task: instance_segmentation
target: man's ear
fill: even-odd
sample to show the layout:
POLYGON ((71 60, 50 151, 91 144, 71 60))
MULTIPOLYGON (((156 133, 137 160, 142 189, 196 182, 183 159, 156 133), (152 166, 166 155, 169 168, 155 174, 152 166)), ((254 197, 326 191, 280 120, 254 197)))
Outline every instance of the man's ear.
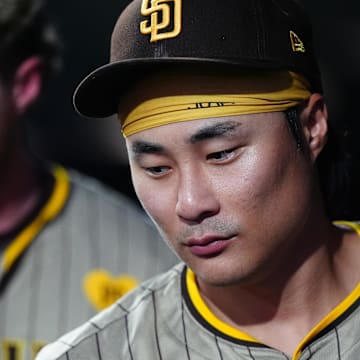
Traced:
POLYGON ((34 56, 27 59, 20 64, 17 69, 14 76, 13 81, 13 97, 17 112, 20 115, 24 114, 36 101, 39 97, 41 92, 42 86, 42 73, 41 69, 43 64, 41 58, 37 56, 34 56))
POLYGON ((312 158, 314 161, 316 159, 322 150, 325 145, 327 140, 328 126, 328 116, 327 107, 324 98, 321 94, 316 93, 311 95, 305 107, 301 113, 300 117, 304 132, 305 140, 307 141, 309 150, 312 158))

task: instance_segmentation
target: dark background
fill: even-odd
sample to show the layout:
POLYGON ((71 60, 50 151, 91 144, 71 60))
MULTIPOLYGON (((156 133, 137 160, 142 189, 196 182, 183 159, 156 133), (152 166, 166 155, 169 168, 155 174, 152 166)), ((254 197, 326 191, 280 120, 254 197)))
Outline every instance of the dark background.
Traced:
MULTIPOLYGON (((51 0, 47 6, 56 24, 63 43, 63 69, 47 90, 47 92, 28 121, 30 133, 30 143, 34 150, 41 156, 75 168, 98 178, 114 188, 133 198, 134 194, 130 179, 124 145, 118 124, 115 119, 88 120, 82 118, 74 112, 71 99, 73 91, 80 79, 96 67, 107 62, 109 53, 111 32, 118 15, 128 2, 121 0, 77 0, 73 1, 51 0)), ((360 122, 358 114, 360 67, 360 2, 356 0, 302 0, 313 22, 315 44, 322 72, 325 92, 328 102, 330 117, 337 125, 348 133, 348 145, 356 159, 360 159, 357 133, 360 128, 360 122)), ((353 176, 352 195, 352 210, 353 218, 360 218, 359 192, 357 182, 359 170, 353 176)))

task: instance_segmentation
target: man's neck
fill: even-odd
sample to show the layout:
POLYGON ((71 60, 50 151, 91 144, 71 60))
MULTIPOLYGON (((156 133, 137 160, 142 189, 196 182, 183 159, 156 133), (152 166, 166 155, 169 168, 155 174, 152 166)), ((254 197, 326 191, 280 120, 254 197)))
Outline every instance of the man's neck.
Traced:
POLYGON ((22 154, 16 157, 16 161, 11 161, 5 169, 1 170, 0 191, 0 235, 4 236, 12 231, 32 212, 39 202, 42 195, 40 173, 33 161, 22 154))
POLYGON ((360 268, 355 259, 360 250, 358 235, 354 233, 342 234, 337 230, 329 226, 328 233, 323 235, 333 239, 332 243, 340 243, 340 245, 331 246, 325 245, 317 248, 301 266, 286 279, 282 278, 280 273, 272 275, 261 282, 249 284, 240 284, 218 288, 198 281, 199 289, 203 299, 213 313, 222 321, 248 334, 263 343, 289 354, 293 353, 299 344, 312 328, 316 325, 350 293, 359 281, 360 268), (348 263, 353 264, 351 277, 348 263), (353 247, 350 251, 348 246, 343 246, 347 242, 353 247))

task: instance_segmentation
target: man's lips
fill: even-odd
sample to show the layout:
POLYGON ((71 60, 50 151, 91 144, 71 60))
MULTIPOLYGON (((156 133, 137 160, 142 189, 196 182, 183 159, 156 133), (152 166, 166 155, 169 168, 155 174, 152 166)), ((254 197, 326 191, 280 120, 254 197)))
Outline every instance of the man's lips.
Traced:
POLYGON ((206 257, 218 255, 220 253, 230 244, 230 237, 206 236, 207 237, 189 239, 187 244, 192 254, 202 257, 206 257))

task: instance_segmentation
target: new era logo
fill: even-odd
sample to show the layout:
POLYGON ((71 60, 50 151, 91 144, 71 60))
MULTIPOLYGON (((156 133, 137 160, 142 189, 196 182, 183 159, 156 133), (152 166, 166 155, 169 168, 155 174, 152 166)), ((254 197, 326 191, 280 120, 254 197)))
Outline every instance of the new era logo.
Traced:
POLYGON ((291 31, 290 32, 290 38, 292 49, 295 52, 299 52, 303 53, 306 51, 303 43, 299 37, 295 32, 291 31))

